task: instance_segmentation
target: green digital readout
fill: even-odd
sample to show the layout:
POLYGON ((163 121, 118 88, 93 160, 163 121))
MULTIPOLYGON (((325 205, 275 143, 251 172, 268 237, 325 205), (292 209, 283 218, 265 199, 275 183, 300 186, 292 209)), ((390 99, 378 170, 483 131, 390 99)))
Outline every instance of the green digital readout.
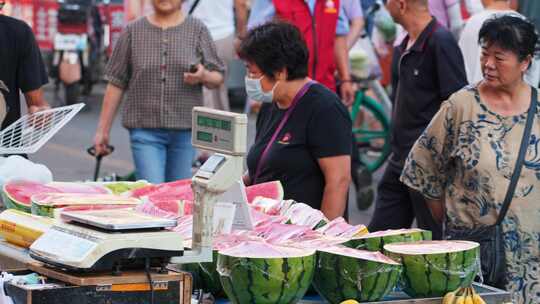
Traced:
POLYGON ((197 125, 199 126, 212 128, 221 130, 230 131, 231 131, 231 122, 229 121, 218 119, 213 118, 205 116, 198 116, 197 121, 197 125))
POLYGON ((197 133, 197 140, 201 141, 205 141, 206 142, 211 143, 213 142, 212 137, 213 137, 211 133, 209 133, 205 132, 199 131, 197 133))

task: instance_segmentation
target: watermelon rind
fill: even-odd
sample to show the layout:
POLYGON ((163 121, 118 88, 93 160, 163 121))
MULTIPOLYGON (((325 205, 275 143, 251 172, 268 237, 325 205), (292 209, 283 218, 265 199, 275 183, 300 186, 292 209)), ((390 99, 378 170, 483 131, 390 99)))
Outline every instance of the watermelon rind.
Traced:
POLYGON ((329 303, 336 304, 346 300, 353 299, 357 301, 376 301, 380 300, 390 293, 396 286, 399 280, 401 271, 401 265, 378 252, 374 252, 345 248, 350 251, 356 251, 356 254, 351 254, 343 253, 343 250, 336 250, 332 248, 317 251, 317 262, 313 281, 313 285, 318 293, 329 303), (363 258, 357 255, 364 256, 363 258))
POLYGON ((403 286, 403 291, 413 298, 422 297, 440 297, 451 291, 457 290, 458 288, 470 286, 479 270, 479 260, 480 248, 478 243, 466 241, 422 241, 413 243, 396 243, 385 245, 384 249, 386 255, 398 261, 403 265, 403 269, 401 282, 403 286))
POLYGON ((222 251, 218 253, 217 267, 220 277, 220 281, 229 300, 234 304, 254 303, 261 304, 277 304, 296 303, 304 296, 312 281, 315 265, 315 251, 311 250, 301 250, 302 254, 297 256, 279 257, 245 257, 228 255, 222 251))
POLYGON ((411 229, 402 229, 388 230, 369 233, 352 239, 343 245, 347 246, 347 247, 371 251, 379 251, 383 253, 384 245, 392 243, 405 242, 414 242, 428 240, 432 240, 432 235, 431 231, 413 228, 411 229))
POLYGON ((2 193, 2 200, 5 208, 8 209, 13 209, 29 213, 31 212, 31 206, 22 202, 18 202, 16 199, 12 198, 6 190, 6 185, 4 185, 2 193))

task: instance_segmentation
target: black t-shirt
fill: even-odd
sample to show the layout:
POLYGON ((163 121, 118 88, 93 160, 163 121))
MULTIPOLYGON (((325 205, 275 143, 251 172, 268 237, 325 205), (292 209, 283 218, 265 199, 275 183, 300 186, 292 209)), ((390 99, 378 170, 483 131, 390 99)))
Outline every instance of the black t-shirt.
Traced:
POLYGON ((440 25, 434 17, 429 25, 425 28, 411 48, 407 51, 408 37, 404 40, 402 44, 394 50, 392 68, 392 79, 395 90, 392 124, 391 141, 393 155, 391 161, 396 167, 401 168, 411 148, 439 109, 442 102, 448 99, 450 95, 464 87, 467 83, 463 57, 458 45, 451 33, 440 25))
MULTIPOLYGON (((319 84, 314 84, 299 101, 295 109, 272 145, 262 165, 260 175, 256 182, 261 183, 276 180, 280 180, 284 187, 285 199, 290 199, 307 204, 320 210, 325 184, 324 176, 318 164, 318 159, 328 157, 344 155, 350 155, 352 147, 351 139, 352 135, 352 124, 347 110, 336 95, 325 87, 319 84)), ((257 121, 256 139, 248 154, 247 161, 250 176, 253 181, 259 160, 263 152, 287 110, 279 109, 275 103, 267 103, 262 106, 257 121)))
POLYGON ((2 129, 14 122, 20 117, 20 90, 24 93, 38 89, 48 82, 48 78, 38 45, 30 27, 22 21, 6 16, 0 14, 0 79, 10 91, 0 90, 6 100, 8 111, 7 115, 2 125, 2 129))

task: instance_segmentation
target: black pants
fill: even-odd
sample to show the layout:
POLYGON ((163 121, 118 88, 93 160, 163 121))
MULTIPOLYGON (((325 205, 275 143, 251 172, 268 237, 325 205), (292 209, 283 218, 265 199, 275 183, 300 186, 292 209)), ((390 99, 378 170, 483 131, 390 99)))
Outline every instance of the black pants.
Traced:
POLYGON ((377 190, 377 196, 374 214, 368 228, 370 232, 392 229, 410 228, 415 217, 416 218, 418 227, 424 229, 432 231, 433 235, 433 239, 437 240, 441 239, 442 235, 441 225, 435 222, 423 196, 419 193, 409 188, 399 180, 402 168, 389 163, 379 184, 377 190))

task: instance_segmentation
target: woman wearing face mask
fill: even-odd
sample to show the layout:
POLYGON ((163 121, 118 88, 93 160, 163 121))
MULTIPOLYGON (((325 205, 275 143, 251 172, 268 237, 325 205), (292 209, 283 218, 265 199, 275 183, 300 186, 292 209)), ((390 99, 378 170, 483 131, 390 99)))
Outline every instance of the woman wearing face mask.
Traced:
POLYGON ((209 32, 202 22, 192 17, 184 15, 181 10, 182 0, 151 0, 155 12, 128 25, 118 40, 106 71, 106 77, 109 82, 106 90, 100 119, 94 142, 98 156, 108 154, 109 133, 116 112, 124 95, 126 95, 122 123, 129 131, 137 178, 159 183, 191 177, 191 164, 194 157, 194 150, 191 144, 191 119, 193 106, 202 106, 202 87, 215 88, 223 82, 224 65, 217 55, 216 50, 209 32))
MULTIPOLYGON (((472 235, 473 230, 481 233, 488 227, 495 224, 505 201, 509 201, 509 208, 501 223, 503 248, 502 257, 506 260, 497 277, 483 277, 494 285, 512 291, 514 298, 512 303, 540 304, 540 203, 540 124, 537 89, 531 87, 523 79, 534 55, 538 37, 532 24, 522 18, 512 15, 500 15, 487 20, 479 31, 479 40, 482 49, 480 62, 484 78, 480 83, 467 87, 451 96, 443 105, 412 149, 401 177, 402 182, 424 194, 435 219, 445 223, 445 234, 447 238, 460 239, 472 235), (524 156, 522 166, 515 166, 522 150, 524 156), (525 132, 527 124, 531 124, 530 135, 525 132), (514 190, 509 186, 512 180, 516 181, 514 190)), ((489 255, 482 255, 483 264, 489 260, 489 255)))
POLYGON ((245 61, 248 71, 246 79, 246 90, 249 98, 263 102, 257 121, 256 139, 248 154, 247 161, 249 173, 243 180, 248 184, 255 184, 279 179, 284 186, 285 198, 305 203, 322 211, 330 220, 344 215, 350 178, 351 131, 352 127, 347 110, 335 94, 307 77, 308 67, 308 50, 300 32, 292 24, 273 22, 252 29, 242 43, 239 52, 241 58, 245 61))

